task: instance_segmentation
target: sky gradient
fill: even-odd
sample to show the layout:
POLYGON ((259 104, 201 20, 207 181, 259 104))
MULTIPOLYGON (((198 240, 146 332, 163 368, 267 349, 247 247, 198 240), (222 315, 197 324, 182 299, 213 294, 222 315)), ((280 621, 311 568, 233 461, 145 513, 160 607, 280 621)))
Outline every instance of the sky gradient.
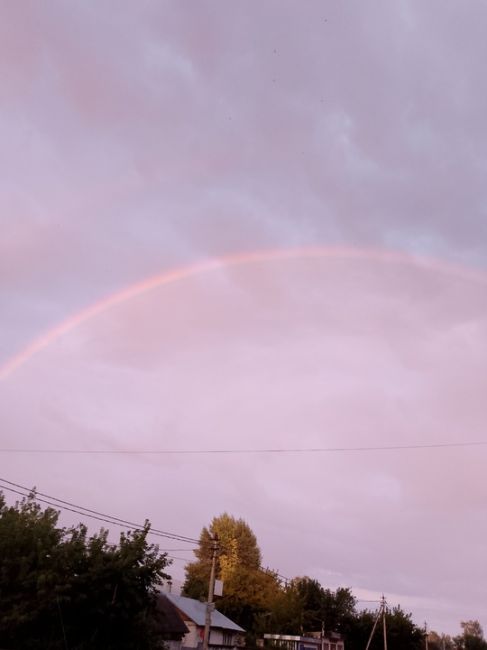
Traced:
MULTIPOLYGON (((4 154, 0 162, 0 365, 19 357, 35 339, 67 322, 72 324, 0 381, 1 447, 103 449, 345 447, 422 444, 487 440, 484 381, 487 368, 487 238, 485 26, 487 7, 483 2, 381 0, 373 5, 357 1, 283 2, 19 2, 8 0, 0 7, 0 134, 4 154), (205 263, 215 267, 159 284, 101 310, 95 305, 149 279, 205 263), (268 249, 279 253, 244 264, 226 264, 235 256, 268 249)), ((460 620, 478 618, 486 628, 486 447, 299 455, 171 456, 60 456, 16 454, 1 455, 3 477, 129 520, 151 519, 155 526, 193 537, 222 510, 245 518, 258 536, 266 563, 285 575, 311 575, 328 587, 350 586, 364 599, 383 592, 437 631, 458 632, 460 620)), ((173 575, 182 575, 183 562, 175 561, 173 575)))

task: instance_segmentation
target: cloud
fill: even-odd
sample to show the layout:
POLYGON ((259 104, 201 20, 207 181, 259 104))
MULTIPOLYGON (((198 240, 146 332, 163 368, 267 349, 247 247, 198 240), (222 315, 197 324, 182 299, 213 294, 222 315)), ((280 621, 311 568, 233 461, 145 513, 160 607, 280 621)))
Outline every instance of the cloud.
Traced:
MULTIPOLYGON (((487 325, 483 286, 424 268, 382 261, 333 259, 297 260, 236 268, 227 276, 221 271, 170 285, 108 311, 54 344, 12 375, 1 398, 0 410, 8 414, 5 445, 67 448, 150 449, 198 449, 290 447, 344 447, 480 440, 486 412, 482 384, 487 352, 484 343, 487 325)), ((257 531, 267 562, 286 574, 311 573, 338 585, 402 595, 418 617, 426 611, 436 626, 449 627, 441 603, 477 617, 476 600, 482 593, 481 562, 485 492, 482 455, 471 448, 306 455, 259 455, 116 457, 65 457, 57 478, 49 479, 35 457, 14 458, 13 468, 33 481, 47 483, 46 491, 60 492, 60 475, 82 476, 87 471, 95 483, 109 475, 109 493, 103 503, 104 510, 125 511, 125 471, 134 472, 129 516, 139 519, 149 515, 160 527, 178 530, 185 521, 194 537, 206 520, 225 509, 245 517, 257 531), (161 514, 158 509, 159 494, 171 494, 177 485, 177 492, 161 514), (436 611, 430 605, 435 599, 441 604, 436 611)), ((83 491, 74 482, 69 491, 74 501, 85 502, 83 491)), ((47 468, 51 458, 41 457, 47 468)))
MULTIPOLYGON (((485 4, 405 1, 379 3, 373 13, 366 4, 309 2, 297 12, 294 3, 166 5, 156 3, 70 4, 5 3, 0 21, 1 133, 4 149, 0 171, 0 309, 2 316, 1 356, 8 357, 49 326, 127 284, 171 267, 238 250, 308 245, 391 247, 485 268, 485 74, 485 4)), ((102 315, 36 357, 2 385, 0 408, 5 424, 5 444, 161 446, 355 445, 481 438, 486 415, 482 390, 486 359, 486 304, 481 285, 417 269, 344 261, 298 262, 228 271, 165 288, 102 315)), ((485 579, 478 540, 484 536, 482 455, 471 450, 442 450, 437 453, 363 454, 330 457, 144 458, 12 459, 11 470, 21 482, 46 484, 47 490, 136 519, 147 515, 189 535, 221 510, 240 511, 258 531, 267 558, 285 573, 316 572, 360 589, 402 594, 445 629, 453 619, 476 617, 485 579), (179 489, 162 513, 160 494, 171 495, 179 489), (89 485, 70 478, 92 476, 89 485), (434 600, 442 611, 428 610, 434 600)))

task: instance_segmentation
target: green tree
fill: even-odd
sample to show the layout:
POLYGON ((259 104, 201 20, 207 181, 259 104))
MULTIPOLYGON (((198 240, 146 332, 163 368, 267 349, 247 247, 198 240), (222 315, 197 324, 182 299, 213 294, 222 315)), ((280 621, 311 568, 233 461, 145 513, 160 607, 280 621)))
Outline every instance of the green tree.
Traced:
POLYGON ((431 630, 428 634, 428 644, 429 650, 455 650, 455 645, 453 639, 448 635, 444 634, 440 634, 435 631, 431 630))
POLYGON ((462 634, 454 638, 455 646, 460 650, 487 650, 487 642, 484 637, 483 630, 478 620, 461 621, 462 634))
MULTIPOLYGON (((413 623, 411 614, 406 613, 398 606, 386 612, 386 621, 388 645, 396 650, 421 650, 423 646, 423 631, 413 623)), ((346 644, 347 650, 361 650, 365 648, 377 615, 375 612, 364 610, 351 619, 346 634, 346 644)), ((371 650, 383 650, 382 626, 379 626, 372 640, 371 650)))
POLYGON ((323 602, 324 590, 317 580, 307 577, 293 579, 291 587, 297 591, 301 607, 300 624, 300 634, 321 629, 323 618, 323 602))
POLYGON ((325 630, 335 631, 346 635, 349 628, 356 616, 356 600, 349 588, 340 587, 334 592, 328 589, 324 589, 322 610, 321 615, 325 625, 325 630))
POLYGON ((302 597, 295 585, 294 580, 280 589, 273 601, 270 613, 266 620, 266 627, 265 632, 277 634, 299 634, 302 628, 303 610, 303 604, 302 597))
POLYGON ((340 588, 335 592, 329 589, 324 589, 318 581, 306 576, 293 579, 283 590, 281 596, 277 599, 271 622, 274 632, 285 634, 300 634, 319 631, 324 627, 327 631, 346 631, 349 620, 355 616, 355 599, 348 588, 340 588))
POLYGON ((65 647, 96 650, 130 649, 150 650, 161 647, 155 615, 155 597, 158 583, 170 577, 163 572, 168 563, 166 555, 160 554, 157 547, 146 542, 150 527, 147 521, 143 530, 121 534, 118 545, 108 543, 106 530, 89 537, 84 525, 67 529, 58 526, 58 512, 50 508, 44 510, 35 501, 35 494, 9 508, 0 492, 0 638, 4 647, 32 650, 57 650, 65 647))

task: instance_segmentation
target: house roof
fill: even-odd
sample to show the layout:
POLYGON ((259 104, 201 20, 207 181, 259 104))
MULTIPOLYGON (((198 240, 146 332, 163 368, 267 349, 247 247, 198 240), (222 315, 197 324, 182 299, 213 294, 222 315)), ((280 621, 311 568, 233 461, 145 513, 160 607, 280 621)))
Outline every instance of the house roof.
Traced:
MULTIPOLYGON (((205 626, 206 604, 197 600, 169 593, 165 595, 188 619, 193 621, 197 626, 205 626)), ((242 628, 218 611, 214 609, 211 615, 211 627, 240 632, 246 632, 242 628)))
POLYGON ((177 607, 163 594, 159 594, 157 598, 156 609, 156 616, 159 629, 165 640, 180 640, 189 631, 180 616, 177 607))

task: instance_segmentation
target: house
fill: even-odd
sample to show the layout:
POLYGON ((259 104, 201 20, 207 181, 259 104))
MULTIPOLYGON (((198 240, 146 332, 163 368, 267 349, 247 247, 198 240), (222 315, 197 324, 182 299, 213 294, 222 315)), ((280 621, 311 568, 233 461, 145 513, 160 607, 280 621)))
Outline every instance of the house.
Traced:
MULTIPOLYGON (((165 599, 176 608, 181 619, 188 630, 181 642, 181 650, 201 649, 203 641, 206 612, 206 603, 171 593, 160 595, 160 598, 165 599)), ((209 640, 209 649, 214 650, 235 650, 245 645, 245 630, 214 608, 211 615, 211 624, 209 640)))
POLYGON ((158 628, 168 650, 181 650, 182 641, 189 630, 182 619, 176 606, 171 603, 164 595, 160 594, 157 599, 156 608, 156 617, 158 628))
POLYGON ((322 638, 321 633, 311 633, 306 636, 283 635, 271 634, 264 634, 264 638, 260 645, 269 648, 275 648, 281 650, 344 650, 344 642, 341 636, 337 633, 331 633, 322 638))

